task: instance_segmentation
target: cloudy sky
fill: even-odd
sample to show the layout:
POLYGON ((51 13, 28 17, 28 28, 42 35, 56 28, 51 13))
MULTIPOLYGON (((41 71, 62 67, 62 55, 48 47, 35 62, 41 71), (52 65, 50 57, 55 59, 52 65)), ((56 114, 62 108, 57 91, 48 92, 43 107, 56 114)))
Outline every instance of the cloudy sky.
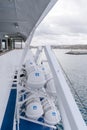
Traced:
POLYGON ((59 0, 50 12, 39 26, 37 30, 36 31, 33 41, 33 43, 36 43, 38 41, 39 44, 49 43, 50 44, 87 44, 87 0, 59 0))

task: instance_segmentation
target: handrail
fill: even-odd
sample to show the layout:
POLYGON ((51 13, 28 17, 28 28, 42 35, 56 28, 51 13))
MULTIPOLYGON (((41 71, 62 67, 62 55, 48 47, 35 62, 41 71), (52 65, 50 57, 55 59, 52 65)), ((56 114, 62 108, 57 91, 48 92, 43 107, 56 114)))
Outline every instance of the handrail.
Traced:
POLYGON ((50 46, 46 46, 45 49, 45 53, 47 57, 48 62, 52 72, 54 79, 56 89, 57 93, 58 100, 60 112, 62 117, 64 128, 64 130, 86 130, 87 128, 87 127, 84 121, 78 108, 72 95, 68 85, 65 79, 61 68, 53 52, 52 51, 50 46))

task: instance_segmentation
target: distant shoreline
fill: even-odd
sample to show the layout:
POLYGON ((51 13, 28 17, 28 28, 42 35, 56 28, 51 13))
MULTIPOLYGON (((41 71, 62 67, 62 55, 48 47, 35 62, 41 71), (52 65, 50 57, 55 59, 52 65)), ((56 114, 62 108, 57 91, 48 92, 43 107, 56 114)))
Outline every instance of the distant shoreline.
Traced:
MULTIPOLYGON (((83 49, 81 50, 85 49, 86 50, 87 49, 87 45, 52 45, 50 46, 54 49, 83 49)), ((30 48, 38 48, 38 46, 30 46, 30 48)), ((43 45, 42 44, 42 46, 43 46, 43 45)))
POLYGON ((52 45, 52 48, 55 49, 87 49, 87 45, 55 45, 57 46, 52 45))

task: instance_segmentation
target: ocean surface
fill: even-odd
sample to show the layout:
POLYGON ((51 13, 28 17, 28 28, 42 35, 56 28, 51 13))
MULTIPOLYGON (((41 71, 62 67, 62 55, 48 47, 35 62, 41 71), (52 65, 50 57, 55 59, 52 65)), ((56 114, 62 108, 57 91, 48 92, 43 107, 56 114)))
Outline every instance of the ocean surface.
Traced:
POLYGON ((70 50, 63 50, 55 49, 54 52, 62 67, 64 74, 69 85, 73 95, 78 106, 80 110, 84 120, 85 120, 86 124, 87 124, 87 55, 70 55, 65 53, 69 51, 70 50))

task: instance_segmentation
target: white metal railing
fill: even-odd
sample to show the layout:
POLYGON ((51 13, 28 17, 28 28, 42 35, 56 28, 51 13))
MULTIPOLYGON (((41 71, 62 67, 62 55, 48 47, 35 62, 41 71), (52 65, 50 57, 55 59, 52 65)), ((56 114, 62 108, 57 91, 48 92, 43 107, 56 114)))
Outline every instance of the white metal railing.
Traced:
POLYGON ((58 102, 60 111, 62 117, 64 128, 64 130, 87 130, 87 127, 85 123, 77 106, 72 95, 68 85, 65 79, 61 68, 53 52, 52 51, 50 46, 45 46, 47 47, 43 47, 45 48, 45 52, 48 62, 49 65, 51 69, 54 79, 56 89, 57 93, 58 102))

